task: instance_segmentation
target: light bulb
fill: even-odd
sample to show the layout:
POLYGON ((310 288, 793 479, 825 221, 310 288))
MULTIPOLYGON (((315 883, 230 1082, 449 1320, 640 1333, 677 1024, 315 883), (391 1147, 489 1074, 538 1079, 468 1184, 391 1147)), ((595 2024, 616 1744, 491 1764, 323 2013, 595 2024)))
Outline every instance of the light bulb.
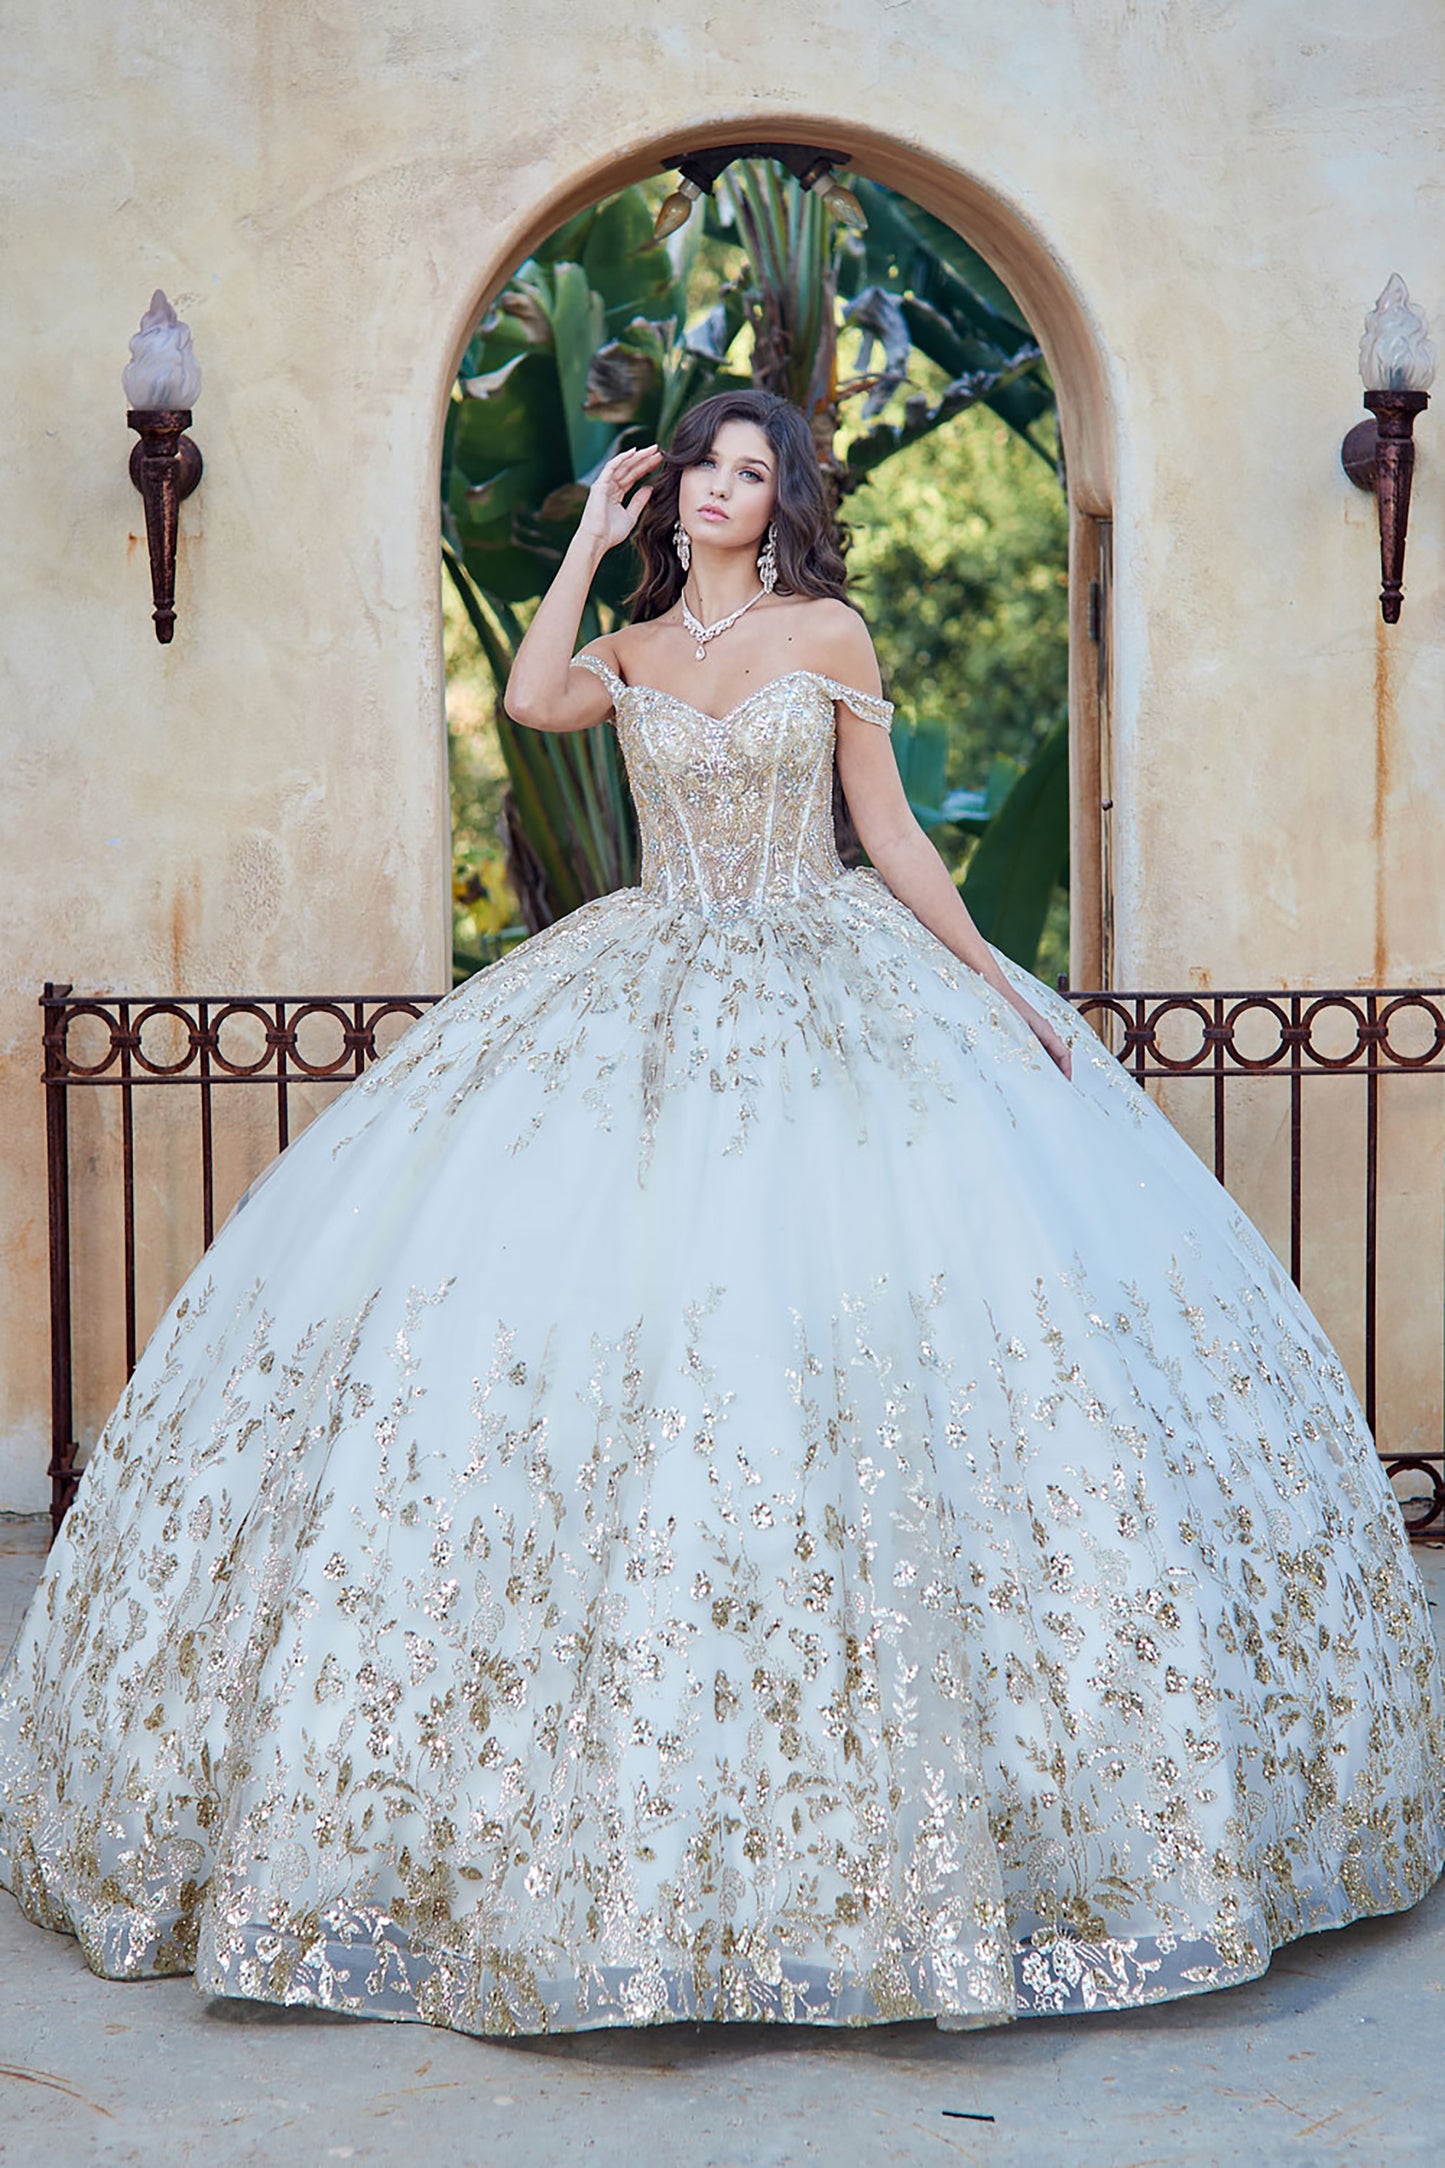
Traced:
POLYGON ((654 240, 662 241, 687 223, 694 205, 703 192, 699 185, 684 177, 680 181, 678 187, 665 198, 658 211, 654 225, 654 240))
POLYGON ((812 191, 819 194, 830 213, 842 224, 852 230, 861 232, 867 229, 867 219, 857 195, 826 171, 809 184, 812 191))

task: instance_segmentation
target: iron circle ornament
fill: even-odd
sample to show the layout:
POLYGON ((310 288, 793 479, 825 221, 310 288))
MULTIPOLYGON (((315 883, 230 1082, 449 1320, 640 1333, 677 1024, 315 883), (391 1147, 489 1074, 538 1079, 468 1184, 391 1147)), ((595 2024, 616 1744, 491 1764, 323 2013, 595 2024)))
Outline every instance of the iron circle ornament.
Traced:
POLYGON ((160 1079, 183 1075, 191 1068, 207 1036, 195 1019, 179 1001, 157 1000, 147 1004, 132 1020, 127 1037, 134 1062, 145 1074, 160 1079), (168 1018, 180 1026, 185 1038, 185 1047, 178 1059, 171 1061, 160 1059, 146 1051, 143 1038, 146 1026, 161 1018, 168 1018))
POLYGON ((240 1078, 266 1075, 269 1081, 274 1074, 274 1062, 278 1044, 284 1043, 286 1036, 284 1025, 278 1030, 275 1014, 258 1000, 239 996, 217 1008, 210 1020, 206 1041, 211 1059, 224 1076, 240 1078), (245 1018, 259 1025, 263 1038, 263 1050, 254 1061, 234 1059, 222 1049, 221 1036, 224 1027, 245 1018))
POLYGON ((98 1001, 80 1000, 66 1004, 61 1022, 60 1045, 56 1050, 61 1073, 72 1080, 89 1081, 102 1078, 119 1065, 127 1037, 118 1012, 98 1001), (87 1019, 94 1019, 104 1028, 106 1036, 105 1049, 101 1059, 91 1063, 74 1053, 71 1046, 71 1033, 74 1025, 87 1019))

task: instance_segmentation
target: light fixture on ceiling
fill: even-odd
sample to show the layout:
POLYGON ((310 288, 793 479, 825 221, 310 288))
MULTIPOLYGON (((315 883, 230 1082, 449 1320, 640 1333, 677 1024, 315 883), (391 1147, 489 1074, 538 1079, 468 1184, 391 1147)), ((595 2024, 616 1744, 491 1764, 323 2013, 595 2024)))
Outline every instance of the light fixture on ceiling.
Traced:
POLYGON ((868 220, 856 195, 835 176, 849 164, 848 153, 798 145, 769 142, 708 147, 665 159, 662 166, 678 170, 678 185, 664 200, 655 220, 654 235, 660 241, 686 224, 694 206, 703 194, 711 194, 718 178, 727 167, 740 158, 766 158, 780 165, 806 188, 819 195, 831 214, 851 230, 865 231, 868 220))

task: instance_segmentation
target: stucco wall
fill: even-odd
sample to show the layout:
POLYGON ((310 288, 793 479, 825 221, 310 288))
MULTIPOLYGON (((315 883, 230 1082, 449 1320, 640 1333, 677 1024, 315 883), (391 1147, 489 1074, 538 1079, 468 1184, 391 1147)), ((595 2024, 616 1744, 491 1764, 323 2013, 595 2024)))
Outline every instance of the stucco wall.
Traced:
POLYGON ((1143 10, 1130 1, 742 0, 705 14, 645 0, 623 11, 586 0, 435 0, 425 9, 369 0, 292 10, 253 0, 80 0, 63 10, 28 1, 8 16, 0 384, 4 384, 4 971, 0 991, 0 1199, 4 1228, 0 1507, 42 1503, 46 1404, 43 1145, 34 996, 47 976, 107 989, 391 990, 441 986, 446 962, 446 831, 434 500, 440 410, 460 342, 488 284, 556 217, 685 141, 754 132, 861 146, 859 165, 960 216, 1037 306, 1075 405, 1075 481, 1116 519, 1114 758, 1117 971, 1124 985, 1429 979, 1441 976, 1442 904, 1431 829, 1445 779, 1441 417, 1424 417, 1402 626, 1378 633, 1373 512, 1338 472, 1338 440, 1360 410, 1353 355, 1363 312, 1393 268, 1437 306, 1445 244, 1435 88, 1445 68, 1445 22, 1432 2, 1236 0, 1143 10), (183 512, 175 646, 155 644, 119 375, 128 336, 157 283, 191 323, 206 380, 194 423, 207 474, 183 512))

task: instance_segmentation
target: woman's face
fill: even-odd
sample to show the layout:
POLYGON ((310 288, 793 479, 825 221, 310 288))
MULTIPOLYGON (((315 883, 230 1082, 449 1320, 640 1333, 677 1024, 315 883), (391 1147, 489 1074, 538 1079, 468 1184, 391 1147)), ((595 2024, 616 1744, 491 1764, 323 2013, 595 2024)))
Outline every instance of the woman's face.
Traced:
POLYGON ((695 464, 683 470, 679 483, 679 517, 692 542, 720 548, 749 548, 756 554, 768 527, 777 499, 777 456, 764 432, 755 424, 737 419, 722 423, 710 447, 695 464))

